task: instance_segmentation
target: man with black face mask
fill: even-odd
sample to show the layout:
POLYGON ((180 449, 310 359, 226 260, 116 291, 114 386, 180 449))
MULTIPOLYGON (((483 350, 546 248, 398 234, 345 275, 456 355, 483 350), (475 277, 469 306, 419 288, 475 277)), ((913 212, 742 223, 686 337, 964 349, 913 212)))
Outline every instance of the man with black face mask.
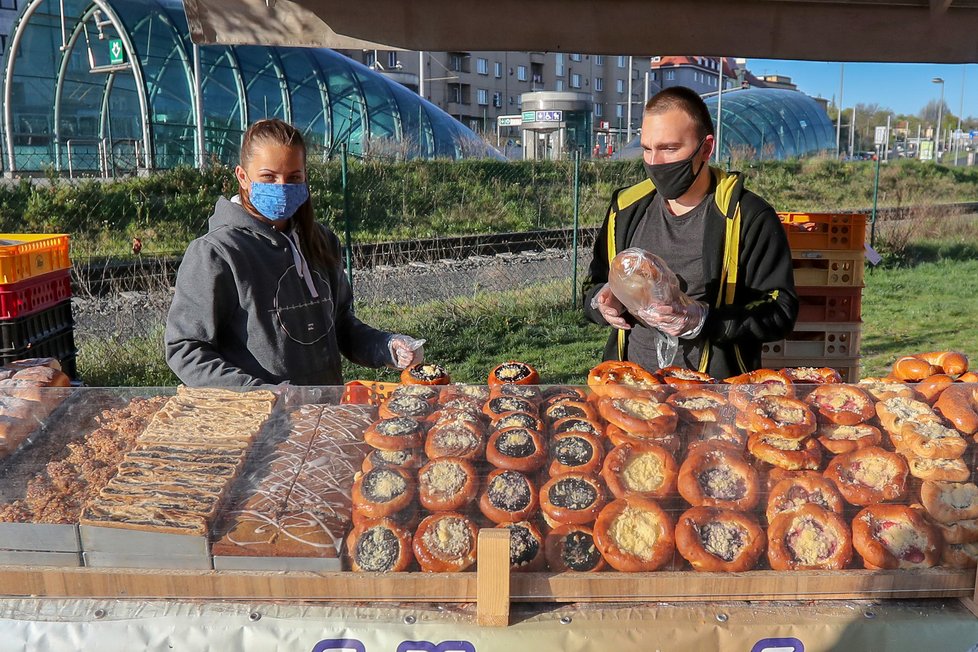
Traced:
POLYGON ((604 355, 605 360, 630 360, 651 371, 658 368, 655 331, 679 338, 679 350, 672 364, 722 379, 761 367, 761 342, 781 339, 793 328, 798 309, 787 237, 773 208, 757 195, 744 189, 741 175, 708 166, 716 145, 712 120, 704 101, 693 91, 684 87, 670 87, 651 98, 645 108, 641 139, 648 178, 633 186, 616 191, 595 244, 594 255, 584 287, 584 310, 590 320, 613 327, 604 355), (664 306, 639 320, 629 313, 607 284, 610 262, 617 253, 632 246, 659 255, 677 275, 681 289, 690 300, 664 306))

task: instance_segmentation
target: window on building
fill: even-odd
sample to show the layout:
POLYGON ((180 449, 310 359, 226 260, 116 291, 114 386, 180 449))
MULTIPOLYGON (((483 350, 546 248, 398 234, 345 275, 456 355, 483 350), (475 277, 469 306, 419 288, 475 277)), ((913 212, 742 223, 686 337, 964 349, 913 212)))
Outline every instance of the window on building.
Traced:
POLYGON ((625 91, 625 84, 624 80, 620 79, 619 79, 617 80, 616 81, 616 91, 619 93, 624 93, 625 91))
POLYGON ((484 58, 477 58, 477 73, 481 75, 488 75, 488 60, 484 58))
POLYGON ((489 93, 487 89, 477 89, 477 101, 478 105, 483 106, 487 106, 489 102, 489 93))
POLYGON ((570 86, 573 88, 581 88, 582 83, 582 79, 580 74, 576 73, 572 73, 570 80, 570 86))
POLYGON ((528 81, 528 73, 526 65, 519 65, 517 68, 517 79, 520 81, 528 81))
MULTIPOLYGON (((0 0, 0 9, 7 10, 17 10, 18 6, 18 0, 0 0)), ((2 36, 7 36, 6 34, 2 36)))
POLYGON ((674 81, 675 79, 675 71, 666 71, 664 75, 664 79, 667 81, 674 81))
POLYGON ((594 107, 594 115, 597 117, 602 117, 603 115, 603 105, 601 104, 595 104, 594 107))
POLYGON ((569 57, 570 61, 578 62, 582 61, 582 56, 579 52, 574 54, 570 54, 569 57))
POLYGON ((603 78, 597 77, 594 79, 595 85, 594 87, 595 91, 603 91, 603 78))
POLYGON ((376 60, 375 51, 367 51, 364 56, 364 65, 371 68, 375 67, 376 60))
POLYGON ((457 84, 449 86, 449 92, 450 102, 457 103, 462 103, 462 95, 461 86, 457 84))
POLYGON ((564 83, 565 83, 563 79, 557 79, 555 82, 555 90, 559 92, 563 91, 564 89, 564 83))
POLYGON ((627 64, 627 56, 620 55, 617 59, 617 67, 621 68, 625 68, 627 64))
POLYGON ((502 107, 502 96, 501 92, 493 92, 493 98, 492 105, 497 108, 502 107))
POLYGON ((656 81, 657 79, 657 72, 653 71, 650 74, 650 78, 652 81, 656 81))
POLYGON ((520 108, 522 108, 522 96, 517 96, 517 106, 520 108))
POLYGON ((510 95, 508 104, 511 106, 515 104, 515 101, 513 96, 511 96, 510 95))
POLYGON ((595 55, 594 60, 595 65, 603 65, 604 61, 604 56, 602 55, 595 55))
POLYGON ((559 77, 564 76, 564 68, 563 53, 555 53, 555 75, 559 77))
POLYGON ((624 117, 625 113, 625 105, 620 103, 616 105, 616 118, 620 118, 624 117))
POLYGON ((464 55, 455 53, 451 53, 449 57, 449 66, 452 71, 459 72, 464 71, 464 55))
POLYGON ((399 64, 398 58, 398 54, 396 51, 388 52, 388 67, 392 69, 396 69, 399 64))
POLYGON ((0 56, 2 56, 5 51, 6 47, 7 35, 5 34, 0 34, 0 56))
POLYGON ((502 77, 502 66, 501 62, 494 62, 494 75, 497 79, 502 77))

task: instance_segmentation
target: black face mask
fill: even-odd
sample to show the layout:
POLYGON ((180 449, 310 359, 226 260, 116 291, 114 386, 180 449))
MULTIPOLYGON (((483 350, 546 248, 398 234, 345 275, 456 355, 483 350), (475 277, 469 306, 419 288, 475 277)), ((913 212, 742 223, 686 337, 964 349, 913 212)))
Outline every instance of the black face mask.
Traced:
POLYGON ((677 199, 685 194, 693 184, 705 165, 705 160, 701 165, 699 170, 693 173, 692 160, 699 152, 705 141, 705 137, 698 145, 693 153, 686 159, 668 163, 654 164, 644 163, 647 174, 652 181, 656 189, 665 199, 672 200, 677 199))

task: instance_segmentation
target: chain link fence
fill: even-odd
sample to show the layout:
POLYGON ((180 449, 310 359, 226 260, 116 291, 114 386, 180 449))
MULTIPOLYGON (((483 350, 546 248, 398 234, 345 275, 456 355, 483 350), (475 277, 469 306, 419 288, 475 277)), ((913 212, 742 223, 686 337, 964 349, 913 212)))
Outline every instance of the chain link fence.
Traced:
MULTIPOLYGON (((344 246, 344 265, 352 281, 358 309, 367 311, 394 302, 410 305, 464 298, 470 302, 492 293, 555 283, 569 307, 579 300, 578 288, 589 263, 594 237, 613 189, 636 182, 643 173, 639 162, 557 161, 538 162, 458 161, 408 161, 377 154, 328 160, 310 152, 308 177, 317 217, 337 234, 344 246)), ((0 221, 5 232, 62 232, 72 234, 73 284, 76 346, 86 349, 85 360, 107 360, 136 340, 148 356, 162 356, 162 334, 180 256, 190 240, 205 233, 215 200, 238 192, 232 169, 216 166, 205 170, 177 169, 148 176, 113 179, 46 177, 0 184, 0 221)))

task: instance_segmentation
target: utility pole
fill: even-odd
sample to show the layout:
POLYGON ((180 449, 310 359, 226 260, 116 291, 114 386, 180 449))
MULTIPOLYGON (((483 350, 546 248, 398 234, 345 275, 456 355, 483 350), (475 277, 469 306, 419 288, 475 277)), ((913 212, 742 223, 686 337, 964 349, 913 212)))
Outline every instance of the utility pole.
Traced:
POLYGON ((720 146, 722 134, 722 99, 724 82, 723 67, 723 57, 718 57, 719 67, 719 87, 718 92, 717 117, 715 151, 714 150, 716 163, 720 163, 720 146))
POLYGON ((424 70, 424 51, 419 51, 419 95, 423 100, 425 97, 424 70))
POLYGON ((855 135, 856 113, 856 109, 855 104, 852 111, 850 126, 850 135, 849 154, 850 158, 854 158, 855 148, 855 135))
POLYGON ((629 54, 628 61, 628 70, 627 99, 627 128, 626 145, 631 142, 632 136, 632 107, 633 101, 632 96, 633 64, 633 57, 629 54))
POLYGON ((838 159, 841 151, 840 147, 841 125, 842 113, 843 89, 844 71, 844 63, 840 63, 840 81, 839 100, 837 106, 837 123, 836 146, 836 159, 838 159))

